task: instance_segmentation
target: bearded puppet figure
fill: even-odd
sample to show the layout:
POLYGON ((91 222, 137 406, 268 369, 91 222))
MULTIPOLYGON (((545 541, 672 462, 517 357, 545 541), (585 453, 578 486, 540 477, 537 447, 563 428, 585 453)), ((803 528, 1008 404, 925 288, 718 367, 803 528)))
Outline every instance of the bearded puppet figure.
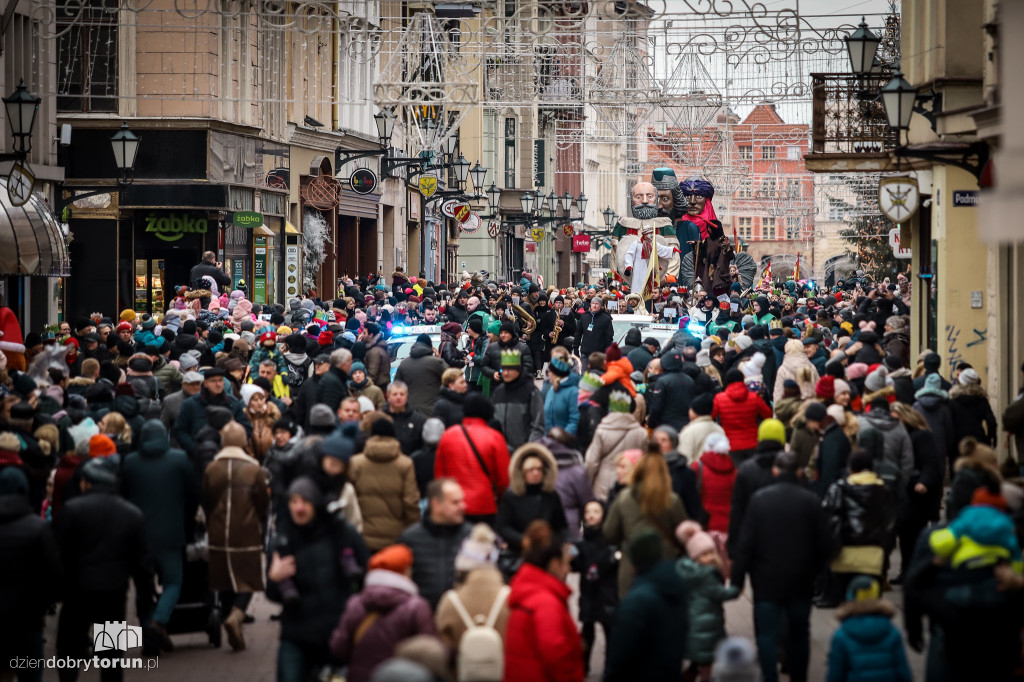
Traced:
POLYGON ((677 236, 677 224, 684 214, 687 207, 687 202, 675 173, 671 168, 661 167, 653 170, 651 182, 655 187, 658 195, 658 216, 667 217, 672 221, 672 225, 663 229, 660 233, 664 237, 677 236))
POLYGON ((679 269, 678 248, 672 243, 676 238, 662 236, 661 231, 666 228, 671 229, 671 219, 658 216, 657 190, 651 183, 641 182, 634 186, 632 192, 632 217, 622 218, 613 232, 613 236, 618 238, 614 252, 616 270, 629 282, 631 291, 641 294, 645 300, 650 298, 652 290, 669 277, 673 282, 679 269))

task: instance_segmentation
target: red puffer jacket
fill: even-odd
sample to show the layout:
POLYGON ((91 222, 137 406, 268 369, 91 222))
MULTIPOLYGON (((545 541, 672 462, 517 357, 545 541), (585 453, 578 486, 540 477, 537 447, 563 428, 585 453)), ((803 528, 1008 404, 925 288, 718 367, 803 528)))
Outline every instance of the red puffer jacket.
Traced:
POLYGON ((718 419, 730 442, 732 450, 748 450, 756 447, 759 417, 766 419, 772 417, 772 411, 760 396, 750 392, 743 382, 738 381, 731 384, 722 392, 716 395, 714 399, 712 417, 718 419))
POLYGON ((495 497, 495 487, 499 500, 509 485, 509 454, 504 435, 491 428, 480 418, 468 417, 463 420, 462 425, 456 424, 446 430, 437 446, 435 460, 435 478, 447 477, 454 478, 463 489, 465 500, 465 513, 470 516, 497 514, 497 503, 495 497), (463 425, 487 469, 486 475, 463 432, 463 425))
POLYGON ((580 636, 567 604, 570 590, 566 584, 547 572, 531 564, 524 564, 512 579, 509 600, 510 613, 505 634, 505 665, 504 682, 582 682, 584 678, 583 656, 580 636))
POLYGON ((732 491, 737 472, 735 464, 729 455, 710 451, 705 453, 691 466, 697 474, 702 503, 709 516, 708 529, 728 534, 732 491))

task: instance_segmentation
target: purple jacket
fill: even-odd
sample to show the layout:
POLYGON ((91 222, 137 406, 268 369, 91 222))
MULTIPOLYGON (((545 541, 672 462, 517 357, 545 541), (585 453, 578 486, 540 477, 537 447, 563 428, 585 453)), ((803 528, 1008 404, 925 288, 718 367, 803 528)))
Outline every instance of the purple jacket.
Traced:
POLYGON ((539 440, 554 456, 558 465, 558 473, 555 488, 563 507, 571 536, 568 540, 578 540, 581 536, 581 521, 586 503, 595 499, 593 490, 582 464, 582 457, 579 452, 545 436, 539 440))
POLYGON ((407 638, 422 634, 434 635, 437 631, 429 603, 419 595, 415 583, 404 575, 386 570, 371 570, 366 577, 364 589, 348 601, 343 615, 330 640, 331 652, 338 660, 349 663, 348 682, 369 682, 375 668, 393 655, 396 645, 407 638), (353 646, 352 638, 362 622, 371 612, 380 614, 376 621, 366 630, 358 644, 353 646))

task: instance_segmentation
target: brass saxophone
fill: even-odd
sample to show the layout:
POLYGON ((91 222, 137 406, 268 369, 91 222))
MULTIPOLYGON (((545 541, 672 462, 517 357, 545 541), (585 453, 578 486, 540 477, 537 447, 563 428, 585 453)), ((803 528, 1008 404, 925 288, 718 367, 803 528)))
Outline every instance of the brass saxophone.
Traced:
POLYGON ((561 315, 557 315, 554 329, 552 333, 551 340, 551 345, 557 345, 560 334, 564 325, 564 321, 561 315))

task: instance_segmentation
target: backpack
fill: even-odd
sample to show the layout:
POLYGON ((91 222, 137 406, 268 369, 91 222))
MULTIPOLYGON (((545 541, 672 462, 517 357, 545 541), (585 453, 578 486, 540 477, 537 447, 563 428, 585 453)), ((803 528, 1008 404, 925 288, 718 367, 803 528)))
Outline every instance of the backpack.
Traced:
POLYGON ((899 467, 889 459, 883 456, 873 460, 873 468, 877 476, 882 479, 884 485, 889 492, 894 503, 897 509, 901 509, 905 500, 905 484, 902 471, 899 467))
POLYGON ((308 376, 308 370, 313 360, 307 355, 306 361, 299 365, 294 365, 285 358, 285 363, 287 370, 287 375, 284 379, 284 383, 293 390, 298 390, 308 376))
POLYGON ((486 619, 481 616, 471 617, 454 590, 448 592, 453 606, 467 629, 460 640, 458 648, 456 678, 457 682, 501 682, 504 672, 504 644, 501 636, 494 627, 502 607, 506 602, 510 589, 507 585, 499 590, 486 619))

